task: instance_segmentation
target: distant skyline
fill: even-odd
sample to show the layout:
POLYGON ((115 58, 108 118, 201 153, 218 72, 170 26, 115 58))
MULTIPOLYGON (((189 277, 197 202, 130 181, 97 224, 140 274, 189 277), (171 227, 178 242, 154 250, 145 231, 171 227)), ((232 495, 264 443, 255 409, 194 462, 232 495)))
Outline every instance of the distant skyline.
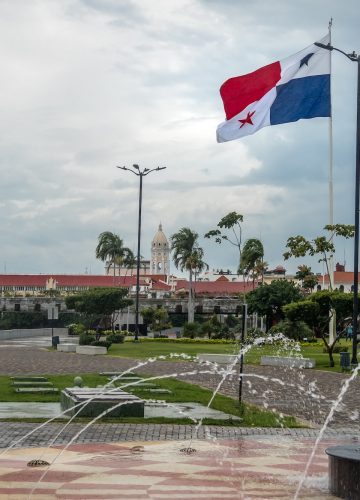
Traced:
MULTIPOLYGON (((320 118, 266 128, 240 140, 222 144, 216 143, 216 127, 225 117, 219 93, 220 85, 228 78, 246 73, 295 53, 327 34, 329 18, 333 17, 332 42, 346 52, 360 51, 358 30, 360 15, 356 0, 350 0, 344 5, 334 0, 305 0, 301 3, 278 0, 268 3, 258 0, 121 0, 1 0, 0 5, 2 80, 0 88, 1 123, 0 148, 1 181, 0 186, 0 270, 10 273, 83 273, 102 274, 105 266, 94 258, 98 235, 103 231, 115 231, 135 253, 137 238, 138 178, 115 167, 137 163, 142 167, 167 166, 166 170, 144 178, 141 254, 150 258, 150 243, 161 221, 167 238, 184 226, 198 232, 209 268, 237 269, 237 251, 228 244, 219 246, 203 237, 227 212, 236 211, 244 215, 243 240, 254 237, 262 239, 270 269, 282 264, 291 274, 302 263, 302 259, 284 262, 282 256, 288 236, 300 234, 312 238, 322 233, 323 226, 328 223, 328 119, 320 118)), ((334 140, 334 222, 353 224, 354 198, 357 66, 340 54, 332 53, 333 134, 334 140)), ((346 261, 346 270, 353 269, 353 242, 337 239, 335 263, 346 261)), ((315 259, 306 259, 315 272, 322 272, 322 265, 315 259)))

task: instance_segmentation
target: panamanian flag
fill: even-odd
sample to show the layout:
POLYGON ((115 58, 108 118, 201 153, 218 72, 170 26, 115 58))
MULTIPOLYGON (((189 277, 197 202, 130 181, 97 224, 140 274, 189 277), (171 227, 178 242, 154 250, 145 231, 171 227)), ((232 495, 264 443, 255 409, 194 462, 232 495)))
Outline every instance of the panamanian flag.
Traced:
MULTIPOLYGON (((220 91, 224 106, 226 116, 226 120, 217 127, 217 142, 224 142, 234 140, 254 133, 263 127, 318 117, 329 117, 331 113, 330 82, 330 51, 312 44, 294 55, 290 56, 283 60, 272 63, 246 75, 230 78, 221 86, 220 91)), ((330 39, 328 34, 318 42, 327 45, 330 39)))

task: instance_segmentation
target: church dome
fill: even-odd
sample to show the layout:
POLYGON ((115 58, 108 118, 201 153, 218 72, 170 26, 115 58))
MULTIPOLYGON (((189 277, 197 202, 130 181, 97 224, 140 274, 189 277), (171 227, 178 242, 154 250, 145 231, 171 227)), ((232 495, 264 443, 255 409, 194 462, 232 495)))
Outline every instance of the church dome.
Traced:
POLYGON ((152 241, 152 246, 168 246, 168 241, 163 231, 162 230, 162 225, 160 222, 158 230, 154 236, 153 240, 152 241))

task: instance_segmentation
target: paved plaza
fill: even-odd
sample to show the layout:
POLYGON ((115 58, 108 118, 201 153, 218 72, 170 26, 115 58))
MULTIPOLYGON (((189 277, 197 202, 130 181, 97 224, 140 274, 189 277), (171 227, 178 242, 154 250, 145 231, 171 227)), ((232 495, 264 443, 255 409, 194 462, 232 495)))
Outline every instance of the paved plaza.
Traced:
POLYGON ((136 500, 140 499, 165 500, 187 500, 284 499, 297 498, 322 500, 334 498, 327 492, 327 459, 323 448, 332 442, 323 443, 317 451, 305 478, 303 473, 307 462, 310 444, 308 439, 294 441, 287 439, 274 441, 266 438, 254 439, 243 438, 231 441, 212 439, 190 442, 177 442, 171 441, 70 445, 65 450, 61 447, 17 449, 0 456, 0 499, 14 500, 29 499, 39 500, 62 499, 84 500, 97 499, 136 500), (27 464, 40 459, 52 466, 31 467, 27 464))
MULTIPOLYGON (((360 387, 357 379, 352 381, 316 448, 299 493, 297 490, 322 425, 349 375, 307 370, 289 370, 280 368, 244 365, 243 401, 296 416, 308 424, 309 428, 291 429, 281 428, 269 429, 214 426, 102 423, 87 427, 79 423, 64 424, 52 422, 44 424, 24 422, 2 422, 0 426, 0 499, 137 499, 248 499, 333 499, 327 489, 327 474, 328 460, 324 450, 334 444, 358 443, 360 439, 359 416, 360 387), (27 464, 32 460, 46 460, 50 466, 31 467, 27 464)), ((187 361, 170 362, 161 360, 149 362, 106 356, 89 356, 46 350, 44 341, 0 343, 0 375, 24 375, 59 374, 131 370, 149 376, 169 375, 213 389, 218 388, 221 393, 238 397, 238 376, 235 372, 224 380, 223 373, 214 373, 209 366, 187 361)))

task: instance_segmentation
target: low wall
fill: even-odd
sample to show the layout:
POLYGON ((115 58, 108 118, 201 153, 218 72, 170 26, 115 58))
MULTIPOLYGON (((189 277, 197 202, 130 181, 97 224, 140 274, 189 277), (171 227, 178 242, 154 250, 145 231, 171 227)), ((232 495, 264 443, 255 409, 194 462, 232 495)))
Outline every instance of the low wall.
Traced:
MULTIPOLYGON (((0 330, 0 340, 8 340, 22 338, 29 338, 42 336, 51 337, 52 335, 52 328, 37 328, 35 329, 22 329, 4 330, 0 330)), ((54 336, 67 335, 69 330, 66 328, 54 328, 53 331, 54 336)))
POLYGON ((202 353, 197 355, 197 359, 201 362, 205 362, 208 361, 213 363, 230 365, 230 364, 235 362, 235 360, 239 357, 236 355, 218 354, 208 353, 202 353))
POLYGON ((316 360, 309 358, 286 357, 284 356, 261 356, 260 364, 267 366, 275 366, 284 367, 282 366, 293 368, 314 368, 316 364, 316 360))

